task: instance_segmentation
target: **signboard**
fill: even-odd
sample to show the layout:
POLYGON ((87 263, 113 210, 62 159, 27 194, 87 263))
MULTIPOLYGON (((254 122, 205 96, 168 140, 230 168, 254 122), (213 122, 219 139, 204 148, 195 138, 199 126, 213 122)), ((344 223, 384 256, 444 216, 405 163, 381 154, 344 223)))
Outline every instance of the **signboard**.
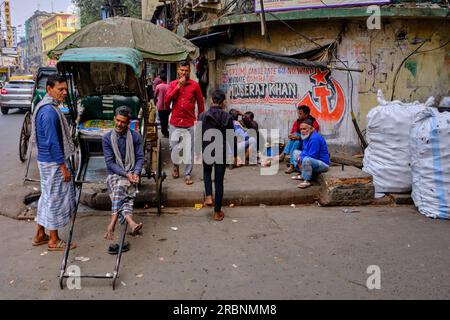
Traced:
MULTIPOLYGON (((248 58, 228 59, 221 73, 220 86, 227 94, 227 108, 234 108, 243 112, 252 111, 261 129, 279 129, 281 138, 286 138, 298 116, 296 105, 306 105, 310 108, 312 116, 316 118, 320 126, 320 133, 325 136, 328 142, 335 144, 357 144, 357 137, 351 121, 350 110, 350 85, 347 73, 343 72, 317 68, 292 66, 248 58)), ((357 87, 353 92, 353 107, 358 114, 359 109, 357 97, 357 87)))
POLYGON ((17 58, 13 57, 2 56, 1 58, 2 62, 2 66, 16 66, 17 64, 17 58))
POLYGON ((15 48, 7 48, 5 47, 1 49, 2 53, 6 55, 17 55, 17 49, 15 48))
MULTIPOLYGON (((279 11, 298 10, 314 8, 339 7, 346 6, 356 6, 361 5, 380 4, 389 3, 391 0, 263 0, 264 10, 267 11, 279 11)), ((261 11, 260 0, 255 0, 255 12, 260 13, 261 11)))

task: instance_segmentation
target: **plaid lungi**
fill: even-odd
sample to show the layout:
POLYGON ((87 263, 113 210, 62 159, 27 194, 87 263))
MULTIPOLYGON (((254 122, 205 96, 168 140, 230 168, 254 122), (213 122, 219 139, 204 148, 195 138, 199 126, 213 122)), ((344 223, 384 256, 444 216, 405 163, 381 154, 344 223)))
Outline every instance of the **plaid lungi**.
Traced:
POLYGON ((110 197, 112 204, 112 214, 118 214, 120 223, 123 224, 125 221, 125 216, 132 214, 133 210, 134 200, 136 196, 137 190, 135 186, 131 184, 127 178, 114 174, 108 176, 106 182, 108 189, 110 193, 110 197))
MULTIPOLYGON (((71 216, 75 211, 76 207, 76 193, 73 181, 64 182, 62 172, 59 165, 55 163, 46 163, 37 161, 40 174, 41 194, 38 204, 37 213, 37 223, 49 230, 56 230, 65 226, 69 223, 71 216)), ((70 170, 70 164, 66 163, 67 168, 70 170)))

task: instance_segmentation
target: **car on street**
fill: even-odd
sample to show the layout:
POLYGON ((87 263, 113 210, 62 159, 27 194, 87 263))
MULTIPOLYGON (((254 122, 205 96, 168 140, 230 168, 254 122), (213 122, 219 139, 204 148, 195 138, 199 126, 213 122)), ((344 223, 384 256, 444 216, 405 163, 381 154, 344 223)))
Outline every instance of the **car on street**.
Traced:
POLYGON ((30 110, 32 101, 34 81, 32 80, 13 80, 6 83, 3 87, 0 92, 0 106, 2 114, 7 114, 9 111, 9 109, 16 108, 23 110, 30 110))

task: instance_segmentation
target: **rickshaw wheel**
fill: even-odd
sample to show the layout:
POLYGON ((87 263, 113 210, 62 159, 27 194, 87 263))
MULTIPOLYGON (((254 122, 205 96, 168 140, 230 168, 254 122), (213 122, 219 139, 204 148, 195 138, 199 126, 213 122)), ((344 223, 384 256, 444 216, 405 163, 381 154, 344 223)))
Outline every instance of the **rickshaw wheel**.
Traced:
POLYGON ((156 153, 157 160, 156 167, 156 175, 155 179, 156 185, 156 191, 157 209, 158 215, 161 215, 162 197, 162 180, 163 180, 162 176, 162 172, 161 165, 162 167, 161 154, 161 146, 160 139, 158 139, 156 153))
POLYGON ((25 115, 21 130, 19 145, 19 154, 20 160, 21 162, 25 162, 27 158, 28 147, 29 145, 29 141, 31 134, 31 123, 32 119, 31 112, 28 111, 25 115))

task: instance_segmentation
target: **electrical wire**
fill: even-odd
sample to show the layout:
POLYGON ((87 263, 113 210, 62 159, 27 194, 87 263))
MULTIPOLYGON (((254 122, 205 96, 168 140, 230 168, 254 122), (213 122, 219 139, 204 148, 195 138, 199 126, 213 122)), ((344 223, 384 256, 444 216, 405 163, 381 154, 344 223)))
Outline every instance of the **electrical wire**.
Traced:
POLYGON ((436 31, 434 33, 419 46, 407 56, 404 58, 398 67, 395 74, 393 82, 393 87, 391 97, 391 101, 394 99, 395 93, 396 84, 400 70, 403 65, 412 55, 417 54, 429 52, 440 49, 444 47, 450 43, 450 40, 446 42, 442 45, 438 47, 432 49, 420 51, 417 51, 422 47, 429 41, 431 41, 432 36, 433 36, 436 31))

